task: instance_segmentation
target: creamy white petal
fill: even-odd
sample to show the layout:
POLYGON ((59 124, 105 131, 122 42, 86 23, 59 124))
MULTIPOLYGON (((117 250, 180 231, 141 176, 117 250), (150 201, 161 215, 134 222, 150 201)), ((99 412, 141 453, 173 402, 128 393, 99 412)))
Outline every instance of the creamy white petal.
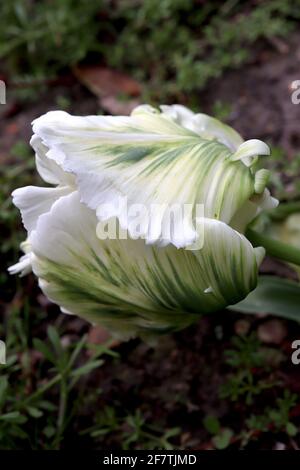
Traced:
POLYGON ((8 268, 8 272, 12 275, 19 274, 20 276, 21 277, 27 274, 32 271, 31 260, 31 245, 29 239, 24 240, 20 245, 21 250, 25 253, 22 257, 21 255, 19 262, 12 266, 8 268))
POLYGON ((257 205, 258 207, 258 213, 262 210, 267 210, 272 209, 278 206, 279 202, 276 198, 272 197, 269 190, 266 187, 262 192, 261 194, 256 194, 251 197, 251 201, 257 205))
POLYGON ((223 123, 217 119, 202 113, 199 113, 195 115, 189 128, 203 137, 212 140, 214 139, 223 144, 231 151, 234 152, 243 142, 242 137, 231 127, 223 123))
POLYGON ((31 262, 31 253, 29 253, 24 255, 20 258, 19 262, 9 267, 8 270, 9 274, 13 275, 20 274, 21 277, 26 275, 30 273, 32 269, 31 262))
POLYGON ((186 107, 182 105, 161 105, 160 108, 165 116, 167 116, 177 123, 186 128, 189 129, 193 130, 193 126, 192 121, 195 115, 196 114, 186 107))
MULTIPOLYGON (((127 214, 123 209, 125 202, 130 206, 137 203, 143 204, 150 211, 151 204, 169 207, 178 203, 182 208, 186 204, 192 205, 194 212, 197 204, 204 205, 205 216, 229 223, 235 214, 254 193, 254 174, 242 161, 230 162, 232 154, 226 145, 229 141, 234 148, 241 138, 232 129, 205 115, 194 115, 198 127, 194 132, 178 124, 169 115, 163 114, 148 106, 140 106, 128 117, 97 116, 75 117, 59 111, 49 113, 34 121, 33 130, 50 150, 47 155, 63 166, 64 170, 75 174, 81 200, 97 213, 101 221, 101 206, 111 204, 111 217, 118 217, 122 228, 129 229, 129 220, 127 214)), ((143 234, 148 242, 161 242, 163 229, 166 223, 167 213, 163 213, 161 218, 154 214, 151 220, 152 232, 143 234)), ((179 247, 191 244, 191 237, 184 237, 181 231, 171 234, 169 242, 179 247)), ((186 224, 184 233, 192 233, 194 224, 186 224)), ((198 236, 194 230, 194 237, 198 236)))
POLYGON ((172 118, 175 122, 209 140, 213 140, 214 139, 227 146, 231 151, 235 151, 243 142, 243 140, 239 133, 229 126, 214 118, 203 113, 198 113, 196 114, 184 106, 180 105, 162 105, 160 107, 164 114, 172 118))
POLYGON ((33 135, 30 141, 31 146, 35 150, 36 162, 36 166, 39 173, 45 182, 56 185, 64 185, 75 186, 75 179, 73 175, 64 171, 61 166, 57 164, 54 160, 47 157, 49 149, 42 141, 37 135, 33 135))
POLYGON ((75 192, 58 200, 52 207, 50 213, 40 216, 36 229, 31 236, 33 255, 33 270, 40 279, 40 285, 46 295, 64 309, 79 315, 91 321, 102 324, 123 335, 129 335, 165 332, 181 328, 197 320, 201 314, 212 312, 239 301, 255 288, 257 276, 257 258, 260 259, 261 251, 253 248, 247 239, 222 222, 205 218, 204 243, 202 250, 190 251, 175 248, 171 245, 163 248, 148 245, 142 240, 99 240, 96 235, 97 218, 93 212, 80 202, 79 197, 75 192))
MULTIPOLYGON (((266 188, 262 190, 264 184, 267 182, 267 178, 263 177, 263 181, 260 182, 259 190, 262 194, 255 194, 239 208, 230 222, 230 226, 239 232, 244 233, 248 224, 259 214, 264 210, 274 209, 280 203, 277 199, 271 196, 270 191, 266 188)), ((256 175, 255 176, 255 187, 256 193, 258 188, 256 175)), ((256 174, 258 173, 262 170, 260 170, 256 174)))
POLYGON ((262 141, 257 139, 251 139, 241 144, 231 158, 232 161, 242 160, 247 166, 251 166, 251 165, 256 157, 262 155, 270 155, 270 149, 268 145, 262 141))
POLYGON ((61 197, 70 193, 73 190, 68 186, 52 188, 45 188, 32 186, 22 187, 12 192, 13 202, 17 208, 18 207, 21 213, 24 226, 29 233, 35 229, 38 219, 41 214, 48 212, 55 201, 61 197))

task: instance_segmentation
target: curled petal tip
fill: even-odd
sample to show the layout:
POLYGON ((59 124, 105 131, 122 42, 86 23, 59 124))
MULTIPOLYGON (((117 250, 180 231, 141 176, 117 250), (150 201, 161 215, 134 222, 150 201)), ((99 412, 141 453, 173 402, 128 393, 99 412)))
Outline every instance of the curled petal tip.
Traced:
POLYGON ((19 262, 13 265, 8 268, 8 271, 10 275, 14 275, 19 274, 21 278, 22 277, 30 273, 32 269, 31 260, 31 253, 27 253, 20 258, 19 262))
POLYGON ((264 142, 260 140, 256 139, 251 139, 246 141, 240 145, 236 151, 230 158, 231 162, 232 161, 242 160, 247 166, 251 166, 252 161, 254 157, 265 155, 270 155, 270 149, 268 145, 264 142))

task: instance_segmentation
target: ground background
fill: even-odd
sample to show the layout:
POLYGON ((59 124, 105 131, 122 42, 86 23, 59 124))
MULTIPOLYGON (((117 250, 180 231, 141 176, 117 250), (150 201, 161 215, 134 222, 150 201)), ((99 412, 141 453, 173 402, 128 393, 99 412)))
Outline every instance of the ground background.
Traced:
MULTIPOLYGON (((65 1, 19 2, 14 0, 0 7, 0 75, 7 85, 7 105, 0 105, 0 200, 1 266, 0 289, 1 339, 6 339, 8 364, 0 367, 0 449, 100 448, 199 449, 219 448, 298 449, 300 416, 300 368, 291 363, 291 342, 300 337, 300 328, 297 323, 268 316, 246 315, 226 311, 200 319, 198 324, 150 346, 136 339, 120 344, 112 339, 100 328, 92 327, 82 320, 64 315, 42 295, 33 276, 20 279, 6 276, 6 268, 18 259, 20 242, 24 237, 18 213, 11 205, 10 193, 14 188, 39 182, 34 170, 33 154, 28 144, 32 119, 52 109, 64 109, 73 114, 127 114, 136 104, 147 101, 153 104, 179 102, 216 116, 234 126, 246 139, 255 138, 267 141, 273 147, 273 157, 267 164, 273 170, 272 191, 283 200, 299 200, 300 144, 299 131, 300 107, 291 103, 291 82, 299 78, 300 36, 296 29, 300 15, 295 2, 211 2, 170 0, 79 2, 65 1)), ((294 278, 292 270, 268 258, 261 267, 264 272, 294 278)))

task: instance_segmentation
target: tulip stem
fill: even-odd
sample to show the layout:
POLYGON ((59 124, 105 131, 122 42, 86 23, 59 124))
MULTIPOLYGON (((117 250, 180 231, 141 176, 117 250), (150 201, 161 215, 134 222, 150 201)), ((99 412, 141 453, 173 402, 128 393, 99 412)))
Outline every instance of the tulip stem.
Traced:
POLYGON ((300 212, 300 201, 291 201, 293 202, 282 203, 281 202, 277 208, 271 209, 268 213, 273 220, 280 220, 284 219, 291 214, 300 212))
POLYGON ((274 257, 282 260, 289 263, 295 264, 300 266, 300 249, 277 240, 267 237, 256 231, 250 228, 248 228, 246 232, 246 236, 251 243, 255 246, 261 246, 265 248, 267 254, 274 257))

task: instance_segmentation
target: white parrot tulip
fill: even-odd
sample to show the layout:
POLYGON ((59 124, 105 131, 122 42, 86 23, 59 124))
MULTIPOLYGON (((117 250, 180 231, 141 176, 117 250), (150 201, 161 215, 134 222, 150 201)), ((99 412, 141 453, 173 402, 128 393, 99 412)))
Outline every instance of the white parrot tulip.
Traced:
POLYGON ((121 336, 150 335, 179 329, 197 320, 201 314, 213 312, 242 300, 256 285, 259 265, 264 255, 264 248, 254 247, 244 235, 247 225, 264 208, 274 207, 277 203, 266 188, 269 173, 265 170, 255 171, 255 163, 259 155, 269 155, 269 146, 258 140, 244 141, 238 133, 228 126, 204 114, 196 114, 181 105, 162 106, 160 111, 146 105, 135 109, 130 116, 73 116, 61 111, 49 112, 34 121, 31 144, 36 153, 36 166, 41 177, 53 186, 44 188, 32 187, 21 188, 13 191, 13 201, 21 211, 23 223, 28 233, 25 254, 18 263, 10 268, 11 273, 26 274, 31 268, 38 277, 42 291, 65 312, 77 314, 93 322, 102 324, 121 336), (182 224, 165 230, 170 225, 169 208, 174 205, 180 207, 189 206, 190 212, 182 224), (146 209, 140 219, 138 236, 134 230, 128 212, 123 209, 138 204, 146 209), (103 239, 98 235, 102 225, 112 220, 118 229, 116 237, 103 239), (197 206, 203 207, 200 228, 197 224, 197 206), (195 244, 201 235, 204 240, 199 249, 195 249, 195 244))

